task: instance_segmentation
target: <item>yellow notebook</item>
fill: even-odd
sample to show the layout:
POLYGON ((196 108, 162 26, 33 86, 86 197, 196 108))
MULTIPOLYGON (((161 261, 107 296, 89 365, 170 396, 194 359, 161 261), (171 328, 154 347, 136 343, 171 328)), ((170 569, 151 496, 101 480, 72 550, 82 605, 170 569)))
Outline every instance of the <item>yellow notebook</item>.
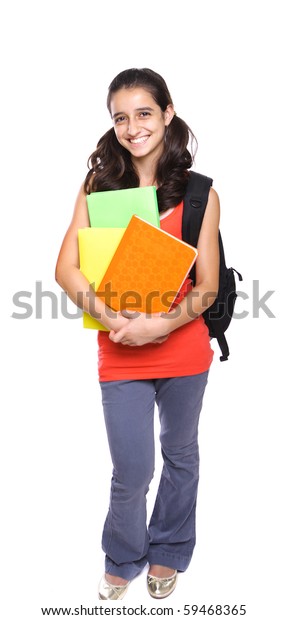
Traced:
POLYGON ((116 311, 124 309, 149 313, 164 312, 168 311, 194 263, 198 254, 197 249, 157 227, 134 215, 131 219, 104 275, 97 290, 97 295, 109 306, 116 311))
MULTIPOLYGON (((78 239, 80 263, 80 270, 92 285, 94 289, 97 289, 101 281, 113 255, 125 231, 125 228, 94 228, 87 227, 78 230, 78 239)), ((83 327, 86 328, 108 331, 101 323, 92 317, 88 313, 83 312, 83 327)))

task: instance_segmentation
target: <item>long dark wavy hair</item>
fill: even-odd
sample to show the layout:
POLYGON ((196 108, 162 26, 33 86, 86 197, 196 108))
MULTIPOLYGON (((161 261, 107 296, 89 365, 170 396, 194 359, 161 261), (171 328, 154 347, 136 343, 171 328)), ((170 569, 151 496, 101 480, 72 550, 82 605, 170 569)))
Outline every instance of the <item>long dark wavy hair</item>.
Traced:
MULTIPOLYGON (((156 178, 158 186, 157 193, 158 205, 161 212, 178 204, 183 199, 188 179, 188 171, 192 166, 197 146, 196 138, 190 128, 182 119, 175 115, 165 131, 165 147, 157 165, 156 178), (190 141, 190 150, 187 149, 190 141)), ((133 165, 130 153, 118 142, 114 128, 110 128, 100 139, 94 152, 89 156, 88 163, 89 171, 86 176, 84 187, 87 194, 96 191, 102 191, 138 187, 140 182, 138 175, 133 165)), ((111 113, 111 100, 114 93, 121 89, 141 87, 148 91, 164 113, 168 105, 173 103, 165 81, 159 74, 148 68, 132 68, 121 72, 114 78, 109 87, 107 101, 108 109, 111 113)))

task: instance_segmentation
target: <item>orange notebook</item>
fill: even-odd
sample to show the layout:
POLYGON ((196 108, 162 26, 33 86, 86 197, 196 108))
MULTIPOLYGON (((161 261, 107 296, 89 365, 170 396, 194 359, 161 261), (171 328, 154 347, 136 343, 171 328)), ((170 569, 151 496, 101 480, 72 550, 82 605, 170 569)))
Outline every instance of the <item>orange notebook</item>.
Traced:
POLYGON ((133 215, 116 250, 97 290, 97 295, 110 307, 116 311, 126 309, 148 313, 164 312, 168 311, 187 276, 197 257, 197 249, 135 215, 133 215))

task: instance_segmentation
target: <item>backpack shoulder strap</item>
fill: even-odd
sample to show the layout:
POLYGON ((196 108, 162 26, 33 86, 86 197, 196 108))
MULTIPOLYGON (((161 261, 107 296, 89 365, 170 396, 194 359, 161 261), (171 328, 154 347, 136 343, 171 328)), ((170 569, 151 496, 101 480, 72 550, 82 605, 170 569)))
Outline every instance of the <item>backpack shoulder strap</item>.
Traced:
MULTIPOLYGON (((200 230, 206 208, 210 187, 212 186, 213 180, 206 176, 190 170, 186 192, 184 197, 182 226, 182 240, 197 248, 197 246, 200 230)), ((195 269, 195 265, 191 272, 191 277, 194 281, 195 269)))

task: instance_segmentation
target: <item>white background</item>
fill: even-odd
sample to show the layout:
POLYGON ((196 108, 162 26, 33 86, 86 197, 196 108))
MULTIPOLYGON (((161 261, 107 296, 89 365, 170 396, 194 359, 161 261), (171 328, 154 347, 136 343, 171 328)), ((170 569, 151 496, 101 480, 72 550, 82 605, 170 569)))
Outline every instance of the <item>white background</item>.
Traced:
MULTIPOLYGON (((35 2, 10 1, 1 11, 2 92, 1 97, 1 326, 2 378, 1 401, 1 565, 1 614, 6 619, 36 620, 42 618, 41 606, 93 607, 99 604, 96 587, 104 569, 100 540, 108 502, 111 465, 103 423, 97 375, 96 333, 83 329, 81 319, 67 320, 60 311, 61 292, 54 280, 54 268, 62 239, 70 220, 76 195, 87 170, 86 162, 100 136, 111 126, 105 103, 109 83, 119 71, 134 66, 149 66, 163 75, 170 89, 177 113, 191 126, 200 144, 195 169, 212 177, 221 200, 221 226, 228 264, 241 271, 245 279, 239 286, 250 298, 238 300, 237 312, 248 311, 248 318, 233 321, 227 334, 231 353, 229 361, 221 365, 217 345, 200 424, 201 476, 198 503, 198 541, 189 570, 181 575, 174 595, 157 605, 146 592, 145 573, 133 582, 122 604, 172 607, 177 618, 184 605, 246 604, 248 620, 280 620, 286 617, 284 573, 286 569, 285 392, 283 371, 286 345, 284 316, 285 234, 282 218, 286 206, 285 189, 286 99, 284 94, 286 41, 282 2, 231 2, 226 0, 161 2, 97 2, 92 0, 35 2), (252 283, 259 280, 260 296, 270 289, 276 291, 266 303, 276 318, 270 320, 261 309, 258 318, 253 317, 252 283), (42 298, 42 318, 36 318, 35 281, 42 282, 43 290, 54 292, 54 305, 58 303, 57 318, 51 319, 51 299, 42 298), (13 304, 13 294, 23 290, 34 312, 28 320, 10 317, 25 312, 13 304)), ((157 451, 157 473, 149 493, 147 509, 151 512, 161 461, 157 451)))

